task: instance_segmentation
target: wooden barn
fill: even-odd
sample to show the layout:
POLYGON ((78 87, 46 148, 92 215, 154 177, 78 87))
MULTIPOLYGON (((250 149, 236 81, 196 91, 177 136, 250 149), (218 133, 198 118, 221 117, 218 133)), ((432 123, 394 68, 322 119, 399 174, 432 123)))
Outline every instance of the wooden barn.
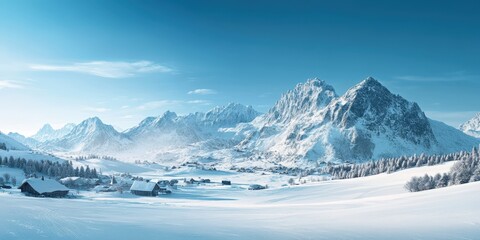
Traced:
POLYGON ((130 189, 130 192, 133 194, 141 196, 157 196, 160 190, 160 186, 155 182, 135 181, 134 181, 130 189))
POLYGON ((68 194, 69 190, 68 188, 56 181, 51 179, 35 178, 30 178, 24 180, 20 186, 21 192, 29 196, 58 197, 64 197, 68 194))

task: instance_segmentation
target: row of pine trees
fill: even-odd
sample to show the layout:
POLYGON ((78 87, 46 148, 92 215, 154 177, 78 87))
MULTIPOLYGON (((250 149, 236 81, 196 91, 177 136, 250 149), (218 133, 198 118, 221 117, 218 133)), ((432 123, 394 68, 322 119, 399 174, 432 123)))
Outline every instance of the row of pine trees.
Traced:
POLYGON ((471 154, 466 154, 460 157, 458 162, 456 162, 448 173, 441 174, 437 174, 433 176, 426 174, 422 177, 414 177, 406 183, 405 188, 410 191, 415 192, 427 190, 449 186, 454 185, 463 184, 471 182, 480 181, 480 152, 474 149, 471 154))
POLYGON ((418 155, 414 155, 410 157, 402 156, 403 157, 382 159, 375 161, 370 161, 365 163, 351 164, 329 165, 321 168, 319 172, 322 173, 331 175, 333 179, 345 179, 369 176, 384 173, 389 173, 405 169, 416 167, 436 165, 451 161, 477 158, 480 152, 474 147, 471 152, 466 151, 462 151, 450 154, 434 155, 429 156, 425 154, 418 155))
POLYGON ((73 177, 96 178, 100 177, 95 167, 91 169, 88 165, 84 168, 83 166, 74 168, 71 161, 59 162, 55 162, 48 160, 42 160, 38 161, 32 160, 27 160, 23 158, 15 158, 12 156, 8 157, 4 157, 3 160, 0 156, 0 165, 12 168, 18 168, 23 170, 26 175, 42 174, 51 177, 56 178, 73 177))

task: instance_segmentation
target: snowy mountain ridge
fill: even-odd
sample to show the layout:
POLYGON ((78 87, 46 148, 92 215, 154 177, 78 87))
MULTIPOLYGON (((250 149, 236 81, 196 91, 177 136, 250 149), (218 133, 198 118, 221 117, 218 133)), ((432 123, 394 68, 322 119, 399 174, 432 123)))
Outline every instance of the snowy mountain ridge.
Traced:
POLYGON ((67 124, 63 127, 59 129, 55 130, 50 124, 46 124, 34 135, 30 137, 40 142, 45 142, 51 140, 60 138, 68 134, 75 126, 74 124, 70 123, 68 124, 67 124))
POLYGON ((168 111, 157 117, 147 117, 137 125, 123 132, 118 132, 112 126, 104 124, 98 117, 88 119, 73 128, 68 135, 42 143, 42 149, 52 151, 75 152, 105 154, 122 159, 132 160, 143 159, 162 162, 195 161, 220 162, 265 161, 294 166, 324 162, 364 161, 374 159, 425 153, 430 154, 452 152, 470 149, 480 141, 440 122, 428 119, 418 105, 392 93, 378 81, 370 77, 352 87, 341 96, 337 95, 333 87, 322 80, 311 79, 304 83, 297 84, 295 88, 285 93, 269 111, 262 115, 249 106, 233 103, 220 107, 216 107, 205 113, 198 112, 180 116, 173 112, 168 111))
POLYGON ((85 120, 71 129, 71 131, 63 137, 47 141, 42 144, 40 148, 46 150, 50 150, 78 152, 105 153, 112 151, 116 151, 131 143, 131 141, 120 133, 119 133, 110 125, 105 124, 97 117, 93 117, 85 120))
POLYGON ((460 126, 460 130, 467 134, 477 138, 480 138, 480 113, 477 113, 474 117, 469 120, 461 125, 460 126))
POLYGON ((74 127, 69 133, 62 137, 47 141, 41 144, 39 148, 48 151, 104 154, 132 159, 156 159, 158 155, 166 156, 171 149, 178 155, 178 150, 186 150, 201 151, 222 148, 228 145, 233 147, 234 143, 231 139, 231 134, 223 132, 223 128, 231 127, 243 122, 249 122, 259 115, 251 106, 246 106, 239 104, 231 103, 226 106, 216 107, 205 113, 198 112, 179 117, 175 112, 167 111, 159 117, 147 117, 136 126, 121 132, 116 131, 112 126, 105 124, 97 117, 87 119, 74 127))

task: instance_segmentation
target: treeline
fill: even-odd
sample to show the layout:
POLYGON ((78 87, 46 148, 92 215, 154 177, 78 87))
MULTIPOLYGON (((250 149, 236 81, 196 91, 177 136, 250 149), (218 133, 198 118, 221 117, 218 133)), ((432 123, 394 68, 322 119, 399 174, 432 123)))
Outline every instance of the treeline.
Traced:
MULTIPOLYGON (((422 154, 418 156, 416 155, 409 157, 404 156, 396 158, 381 159, 377 161, 372 161, 364 163, 354 164, 328 165, 321 168, 320 173, 331 175, 333 179, 345 179, 369 176, 384 173, 389 173, 405 169, 416 167, 436 165, 455 160, 463 159, 467 159, 471 157, 472 153, 464 151, 460 152, 440 155, 429 155, 422 154)), ((478 154, 478 152, 474 147, 474 152, 478 154)))
POLYGON ((84 168, 83 166, 74 168, 71 161, 58 162, 54 162, 47 160, 36 161, 32 160, 27 160, 23 158, 15 158, 12 156, 8 157, 4 157, 3 160, 0 156, 0 165, 12 168, 17 168, 22 169, 25 173, 27 175, 41 174, 56 178, 73 177, 98 178, 98 174, 95 168, 91 169, 88 165, 84 168))
POLYGON ((405 188, 411 192, 415 192, 445 187, 448 186, 462 184, 470 182, 480 181, 480 152, 474 148, 470 154, 465 154, 459 158, 458 157, 459 161, 454 164, 451 169, 449 173, 439 174, 432 176, 426 174, 422 177, 414 177, 406 183, 405 188))

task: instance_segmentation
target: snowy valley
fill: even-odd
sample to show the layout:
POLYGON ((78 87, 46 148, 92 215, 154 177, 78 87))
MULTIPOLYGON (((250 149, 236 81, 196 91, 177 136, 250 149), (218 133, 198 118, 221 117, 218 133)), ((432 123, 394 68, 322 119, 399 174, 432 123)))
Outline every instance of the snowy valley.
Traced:
POLYGON ((409 238, 428 239, 475 239, 480 233, 479 183, 480 171, 478 146, 480 142, 473 133, 478 129, 474 119, 456 129, 426 116, 418 105, 392 93, 374 78, 367 78, 339 96, 324 80, 312 79, 285 93, 267 113, 261 114, 251 107, 233 103, 202 113, 198 112, 181 116, 169 111, 157 117, 149 117, 130 129, 119 132, 96 116, 76 124, 68 124, 57 131, 48 124, 28 138, 17 133, 1 134, 0 167, 0 208, 4 220, 0 221, 0 239, 117 239, 134 238, 140 231, 144 237, 175 239, 245 239, 262 237, 280 239, 401 239, 409 238), (467 167, 459 170, 460 163, 472 160, 467 167), (450 178, 440 187, 441 175, 450 178), (415 190, 405 187, 416 180, 415 190), (16 208, 8 207, 14 201, 16 208))
POLYGON ((480 82, 480 1, 410 1, 300 0, 296 1, 146 0, 46 0, 0 1, 0 240, 130 240, 135 239, 198 240, 480 240, 480 82))

